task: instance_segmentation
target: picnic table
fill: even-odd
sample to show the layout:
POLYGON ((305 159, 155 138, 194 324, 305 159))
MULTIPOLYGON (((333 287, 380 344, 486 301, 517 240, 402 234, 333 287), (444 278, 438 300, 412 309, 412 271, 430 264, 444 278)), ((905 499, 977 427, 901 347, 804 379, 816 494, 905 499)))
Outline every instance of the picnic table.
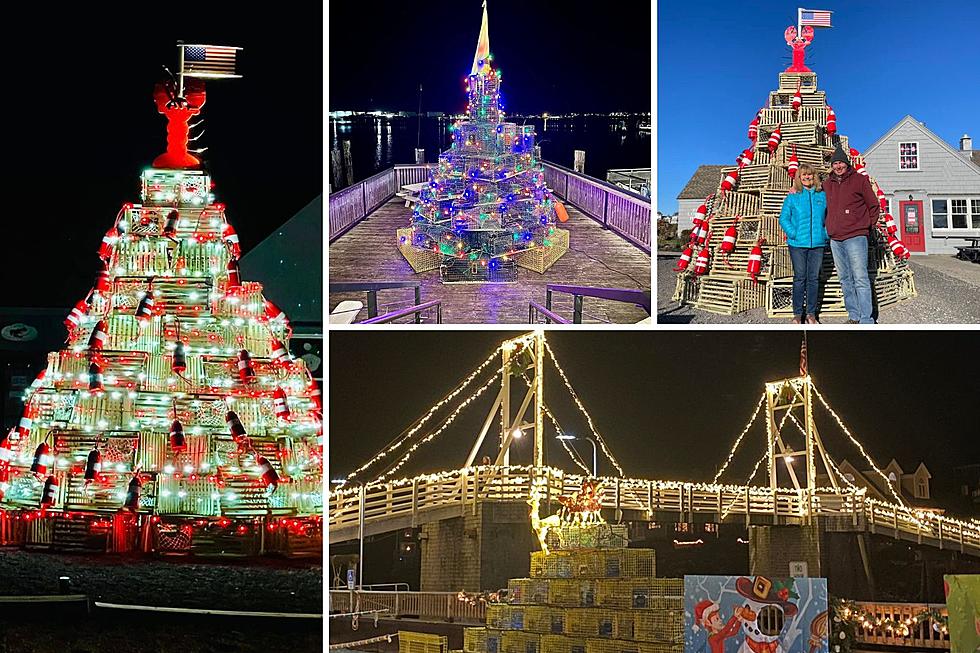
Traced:
POLYGON ((404 199, 406 208, 411 207, 414 203, 418 202, 419 196, 423 188, 428 185, 425 181, 422 183, 401 185, 401 190, 395 195, 404 199))

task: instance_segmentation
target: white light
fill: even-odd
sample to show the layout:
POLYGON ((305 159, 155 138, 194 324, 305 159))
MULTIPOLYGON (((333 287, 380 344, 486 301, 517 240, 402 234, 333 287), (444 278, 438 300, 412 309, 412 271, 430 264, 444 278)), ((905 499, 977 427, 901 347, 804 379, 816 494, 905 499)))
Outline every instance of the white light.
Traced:
POLYGON ((520 439, 523 435, 523 431, 519 428, 515 428, 512 432, 512 437, 516 439, 520 439))
POLYGON ((184 473, 185 473, 189 474, 194 472, 194 467, 191 465, 185 465, 183 468, 184 473))
POLYGON ((164 473, 166 474, 170 474, 174 473, 175 469, 172 465, 168 464, 163 469, 164 473))

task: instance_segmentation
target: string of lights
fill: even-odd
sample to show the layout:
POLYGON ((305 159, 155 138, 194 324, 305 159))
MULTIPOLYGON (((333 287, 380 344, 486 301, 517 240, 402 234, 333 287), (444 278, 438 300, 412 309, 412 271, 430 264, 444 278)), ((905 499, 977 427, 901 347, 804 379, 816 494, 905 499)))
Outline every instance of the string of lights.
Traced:
MULTIPOLYGON (((751 487, 754 480, 761 466, 762 460, 768 460, 768 450, 759 459, 756 463, 752 471, 743 487, 751 487)), ((721 520, 723 521, 731 511, 737 501, 737 496, 729 504, 727 508, 723 510, 721 520)), ((777 432, 781 432, 784 425, 788 417, 791 417, 791 410, 788 410, 777 427, 777 432)), ((713 482, 717 482, 717 477, 713 482)), ((761 400, 760 405, 761 408, 761 400)))
POLYGON ((564 371, 559 364, 547 340, 544 340, 544 344, 550 359, 563 381, 566 388, 572 397, 576 405, 585 418, 591 431, 603 452, 617 470, 620 476, 625 476, 624 470, 616 459, 608 449, 604 440, 598 432, 594 425, 593 420, 585 408, 569 381, 564 371))
MULTIPOLYGON (((474 381, 494 360, 503 349, 503 345, 496 347, 493 353, 456 387, 448 394, 430 407, 422 417, 400 438, 396 438, 396 443, 388 445, 366 462, 346 476, 344 483, 348 482, 356 476, 400 448, 420 430, 439 410, 454 399, 474 381)), ((501 373, 503 369, 497 369, 497 376, 501 373)))
POLYGON ((810 381, 811 390, 815 393, 823 406, 836 421, 838 425, 856 447, 875 473, 879 475, 889 490, 896 503, 912 516, 911 509, 896 491, 887 476, 874 462, 863 446, 852 434, 835 411, 831 408, 826 400, 812 382, 810 381))
POLYGON ((378 476, 375 480, 381 481, 389 477, 408 462, 412 455, 418 448, 434 439, 449 427, 455 420, 462 410, 479 397, 492 385, 496 382, 503 372, 501 368, 482 386, 458 405, 454 411, 450 414, 438 429, 430 433, 407 449, 400 460, 389 470, 378 476))
MULTIPOLYGON (((547 406, 542 401, 542 410, 552 423, 558 436, 558 439, 563 448, 575 464, 587 474, 590 474, 590 471, 586 464, 581 460, 581 457, 574 448, 569 448, 568 443, 562 437, 564 433, 557 419, 547 406)), ((522 374, 522 378, 529 389, 531 388, 531 383, 526 374, 522 374)))
POLYGON ((763 392, 751 417, 737 438, 730 450, 724 463, 713 478, 712 483, 717 483, 719 479, 729 466, 733 459, 737 449, 745 436, 752 426, 761 410, 766 397, 763 392))

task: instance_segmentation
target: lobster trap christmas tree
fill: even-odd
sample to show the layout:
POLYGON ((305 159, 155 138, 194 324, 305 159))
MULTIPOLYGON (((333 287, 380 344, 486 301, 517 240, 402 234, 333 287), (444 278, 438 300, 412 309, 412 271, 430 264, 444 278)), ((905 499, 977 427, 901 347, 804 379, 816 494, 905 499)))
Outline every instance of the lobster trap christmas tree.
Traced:
POLYGON ((485 3, 478 47, 466 85, 468 100, 466 118, 452 124, 452 143, 450 149, 442 153, 413 211, 410 228, 398 229, 399 249, 417 273, 439 268, 443 282, 504 282, 517 280, 517 265, 542 274, 568 250, 569 234, 556 226, 557 221, 567 221, 567 213, 546 188, 543 167, 536 158, 534 126, 506 122, 500 95, 501 74, 493 68, 489 47, 487 15, 485 3))
POLYGON ((510 579, 506 594, 491 597, 487 610, 487 627, 464 629, 464 653, 681 653, 683 649, 683 579, 657 578, 655 550, 629 548, 627 524, 607 524, 600 515, 599 484, 586 480, 580 490, 560 499, 562 507, 556 514, 540 520, 538 511, 543 491, 532 493, 530 518, 543 550, 531 553, 530 578, 510 579))
POLYGON ((321 536, 322 412, 319 388, 302 361, 287 353, 291 330, 286 315, 264 296, 261 283, 241 280, 238 265, 242 249, 222 203, 216 203, 211 178, 199 158, 188 149, 192 117, 199 115, 206 100, 202 78, 234 77, 236 48, 182 45, 180 76, 155 85, 155 107, 167 118, 167 148, 141 176, 141 202, 124 204, 101 242, 95 286, 66 316, 67 345, 48 355, 47 366, 26 392, 23 419, 0 440, 0 528, 8 541, 53 547, 210 553, 319 550, 321 536))
MULTIPOLYGON (((788 246, 777 219, 800 164, 808 164, 824 176, 830 172, 829 161, 837 146, 850 153, 851 164, 859 174, 868 175, 863 158, 837 130, 837 117, 823 90, 817 88, 817 75, 804 64, 805 48, 813 41, 813 27, 807 25, 798 32, 796 26, 787 28, 784 38, 793 51, 793 64, 778 76, 778 87, 748 125, 749 146, 738 155, 734 166, 722 169, 716 192, 708 196, 696 211, 690 239, 678 263, 674 300, 710 312, 730 315, 765 306, 769 317, 792 317, 792 267, 788 246)), ((869 269, 875 306, 879 309, 916 296, 913 273, 906 262, 911 255, 896 235, 898 227, 889 213, 884 191, 871 179, 881 205, 881 217, 869 237, 869 269)), ((825 248, 820 278, 819 315, 846 315, 841 288, 829 247, 825 248)))

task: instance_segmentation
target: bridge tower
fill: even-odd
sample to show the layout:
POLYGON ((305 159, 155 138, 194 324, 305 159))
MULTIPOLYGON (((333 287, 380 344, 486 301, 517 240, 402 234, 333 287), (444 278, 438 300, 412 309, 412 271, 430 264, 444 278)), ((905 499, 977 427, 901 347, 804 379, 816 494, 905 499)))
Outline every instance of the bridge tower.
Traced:
POLYGON ((501 363, 503 371, 499 391, 463 467, 472 466, 485 439, 498 414, 500 431, 498 452, 494 465, 510 465, 510 449, 515 440, 524 437, 529 431, 533 431, 532 465, 536 467, 544 467, 544 384, 545 336, 543 331, 538 330, 503 342, 501 352, 501 363), (516 411, 512 410, 513 389, 521 390, 525 385, 527 389, 516 411))

